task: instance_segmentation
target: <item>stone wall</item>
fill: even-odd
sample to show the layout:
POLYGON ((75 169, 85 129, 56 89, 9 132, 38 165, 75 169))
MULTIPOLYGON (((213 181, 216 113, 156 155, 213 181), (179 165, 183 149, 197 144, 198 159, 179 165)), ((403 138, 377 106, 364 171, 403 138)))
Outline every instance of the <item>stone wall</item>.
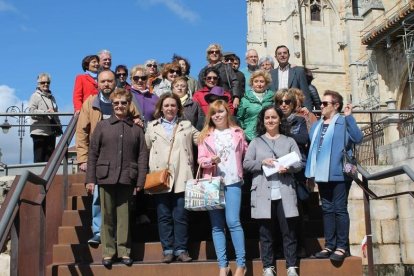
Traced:
MULTIPOLYGON (((395 198, 380 200, 371 200, 371 222, 374 258, 374 263, 376 266, 376 275, 410 275, 414 267, 414 198, 408 195, 395 198)), ((371 173, 385 170, 396 166, 407 165, 414 170, 414 136, 410 136, 385 146, 378 149, 379 153, 379 162, 388 165, 378 166, 374 166, 367 168, 371 173)), ((361 242, 365 235, 363 192, 355 183, 351 188, 349 198, 349 210, 351 222, 350 234, 351 254, 362 257, 361 242)), ((377 181, 369 181, 369 187, 378 195, 382 195, 406 191, 414 191, 414 182, 405 175, 402 175, 377 181)), ((367 266, 367 259, 363 257, 363 264, 367 266)))

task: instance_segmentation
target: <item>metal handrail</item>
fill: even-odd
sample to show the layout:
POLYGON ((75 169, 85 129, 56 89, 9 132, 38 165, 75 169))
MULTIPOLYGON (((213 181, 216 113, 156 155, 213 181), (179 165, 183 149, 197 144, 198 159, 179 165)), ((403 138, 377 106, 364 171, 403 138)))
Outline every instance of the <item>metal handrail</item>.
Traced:
POLYGON ((61 163, 65 156, 70 142, 74 135, 76 128, 76 124, 78 119, 78 115, 75 115, 70 122, 47 164, 40 177, 27 170, 24 171, 16 185, 14 192, 7 195, 10 196, 7 206, 1 206, 5 209, 0 219, 0 248, 4 248, 3 247, 11 228, 12 223, 15 219, 19 207, 19 203, 22 192, 27 182, 29 181, 34 184, 39 185, 44 185, 44 193, 41 194, 36 201, 37 204, 41 204, 44 200, 51 184, 54 176, 59 168, 61 163))
POLYGON ((362 180, 357 177, 353 178, 354 182, 364 191, 364 200, 365 222, 367 245, 368 271, 369 276, 375 276, 374 269, 373 253, 372 238, 371 223, 370 212, 370 198, 376 200, 395 197, 403 195, 409 195, 414 198, 414 191, 408 191, 383 195, 379 196, 368 187, 368 180, 379 180, 400 175, 405 174, 409 176, 412 181, 414 181, 414 172, 409 166, 405 165, 400 166, 392 168, 379 172, 373 173, 371 174, 360 165, 358 163, 357 167, 359 172, 362 176, 362 180))

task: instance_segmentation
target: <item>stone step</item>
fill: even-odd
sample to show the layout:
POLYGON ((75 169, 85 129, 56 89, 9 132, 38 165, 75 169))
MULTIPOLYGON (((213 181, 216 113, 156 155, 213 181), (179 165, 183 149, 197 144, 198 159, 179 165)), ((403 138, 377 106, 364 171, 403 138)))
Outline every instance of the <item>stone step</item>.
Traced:
MULTIPOLYGON (((186 276, 190 275, 205 276, 218 275, 218 267, 216 261, 196 261, 189 263, 179 263, 163 264, 158 262, 152 263, 136 262, 130 267, 118 263, 113 265, 112 269, 107 269, 98 262, 91 264, 53 264, 47 267, 46 275, 51 276, 92 275, 100 275, 104 276, 119 275, 125 276, 130 275, 134 275, 157 276, 161 275, 176 276, 186 276)), ((312 259, 300 259, 298 275, 315 276, 327 275, 344 276, 362 276, 362 260, 358 257, 347 257, 343 263, 334 264, 328 259, 324 260, 312 259)), ((262 262, 258 259, 246 262, 247 271, 246 276, 257 276, 262 275, 262 262)), ((285 260, 277 260, 275 265, 278 276, 286 276, 285 260)), ((234 261, 230 261, 230 266, 233 273, 236 269, 236 265, 234 261)))
MULTIPOLYGON (((53 263, 99 263, 102 258, 102 245, 90 246, 85 243, 81 244, 62 244, 54 245, 53 250, 53 263)), ((133 243, 131 251, 131 256, 134 260, 146 262, 159 262, 162 257, 162 245, 158 242, 149 242, 145 243, 133 243)), ((216 259, 213 242, 211 241, 203 241, 199 242, 190 242, 188 245, 188 250, 191 257, 195 260, 204 261, 216 259)), ((257 240, 246 240, 246 258, 249 259, 260 258, 259 243, 257 240)), ((235 258, 234 250, 232 245, 229 241, 227 248, 229 258, 235 258)))

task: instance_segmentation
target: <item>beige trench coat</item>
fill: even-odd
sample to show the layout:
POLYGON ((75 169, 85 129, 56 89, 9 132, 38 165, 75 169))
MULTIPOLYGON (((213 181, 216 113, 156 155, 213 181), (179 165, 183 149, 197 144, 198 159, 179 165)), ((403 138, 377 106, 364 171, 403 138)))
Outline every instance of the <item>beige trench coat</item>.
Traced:
MULTIPOLYGON (((185 182, 194 177, 194 170, 193 166, 194 162, 193 145, 197 144, 197 139, 200 132, 192 126, 190 121, 186 120, 179 120, 171 155, 170 161, 171 181, 172 184, 169 191, 164 191, 167 192, 174 191, 174 193, 184 192, 185 188, 185 182)), ((147 146, 150 152, 149 159, 149 168, 150 172, 167 168, 167 164, 171 141, 167 135, 161 123, 160 119, 151 121, 148 125, 145 136, 147 146)))

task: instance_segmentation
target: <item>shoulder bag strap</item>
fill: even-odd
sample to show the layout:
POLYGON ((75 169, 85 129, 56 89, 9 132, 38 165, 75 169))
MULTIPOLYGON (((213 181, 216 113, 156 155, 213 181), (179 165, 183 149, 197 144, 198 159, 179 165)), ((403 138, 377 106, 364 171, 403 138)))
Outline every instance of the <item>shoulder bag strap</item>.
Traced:
POLYGON ((170 148, 169 153, 167 164, 167 168, 169 171, 170 160, 173 146, 175 138, 175 135, 178 128, 178 122, 177 120, 176 126, 174 128, 172 140, 170 148))
POLYGON ((260 136, 259 138, 266 144, 273 153, 276 159, 277 157, 277 155, 271 146, 260 136))

